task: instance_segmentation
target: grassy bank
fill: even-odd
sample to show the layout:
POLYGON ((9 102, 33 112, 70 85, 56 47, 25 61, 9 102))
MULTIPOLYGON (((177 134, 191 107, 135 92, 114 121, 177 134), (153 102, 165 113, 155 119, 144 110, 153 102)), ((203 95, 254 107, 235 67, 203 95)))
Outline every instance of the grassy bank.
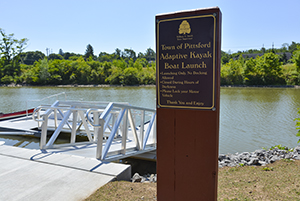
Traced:
MULTIPOLYGON (((226 167, 219 169, 218 200, 226 201, 233 200, 296 200, 300 201, 300 160, 295 161, 284 159, 263 167, 246 166, 248 167, 226 167)), ((86 200, 89 201, 97 201, 108 200, 112 201, 127 200, 129 201, 134 200, 156 200, 156 183, 134 183, 121 181, 119 182, 112 182, 107 184, 99 189, 86 200)))

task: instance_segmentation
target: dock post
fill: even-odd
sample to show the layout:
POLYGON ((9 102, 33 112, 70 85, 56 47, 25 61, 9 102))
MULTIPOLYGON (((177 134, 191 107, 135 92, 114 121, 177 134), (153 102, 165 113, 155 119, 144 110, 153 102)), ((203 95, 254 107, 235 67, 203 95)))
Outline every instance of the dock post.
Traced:
POLYGON ((97 144, 96 157, 98 160, 102 160, 102 153, 103 143, 104 127, 104 119, 99 119, 99 125, 100 123, 101 127, 97 128, 97 133, 98 131, 97 136, 98 136, 97 139, 97 144))
POLYGON ((126 151, 126 142, 127 138, 128 124, 128 109, 124 109, 125 111, 125 113, 123 117, 122 133, 122 146, 121 153, 125 155, 126 151))
POLYGON ((141 118, 140 133, 140 143, 143 150, 143 146, 141 145, 143 145, 144 137, 144 132, 145 134, 144 130, 145 118, 145 110, 142 110, 141 114, 141 118))
POLYGON ((71 113, 73 113, 73 120, 72 124, 71 137, 70 143, 75 143, 76 139, 76 132, 77 122, 77 118, 78 114, 76 110, 75 110, 71 113))
MULTIPOLYGON (((94 111, 93 114, 94 123, 95 125, 99 125, 99 121, 100 123, 99 118, 99 114, 100 116, 99 112, 94 111)), ((99 127, 94 127, 94 134, 93 139, 96 143, 96 141, 98 137, 98 131, 99 127)), ((101 126, 103 126, 102 124, 101 126)))
POLYGON ((44 147, 46 144, 47 135, 48 117, 47 115, 43 115, 43 122, 41 128, 42 126, 42 129, 40 141, 40 149, 44 149, 44 147))

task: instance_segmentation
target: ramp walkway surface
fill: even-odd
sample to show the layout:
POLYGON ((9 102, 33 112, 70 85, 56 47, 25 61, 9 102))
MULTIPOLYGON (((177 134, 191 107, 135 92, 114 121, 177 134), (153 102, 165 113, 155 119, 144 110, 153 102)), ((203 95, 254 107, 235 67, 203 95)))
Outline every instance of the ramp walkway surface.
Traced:
POLYGON ((115 179, 120 180, 129 180, 131 176, 131 169, 130 165, 103 162, 94 158, 80 156, 48 151, 43 151, 35 149, 29 149, 4 145, 0 144, 0 200, 17 200, 44 201, 51 200, 55 201, 82 200, 86 198, 102 186, 115 179))

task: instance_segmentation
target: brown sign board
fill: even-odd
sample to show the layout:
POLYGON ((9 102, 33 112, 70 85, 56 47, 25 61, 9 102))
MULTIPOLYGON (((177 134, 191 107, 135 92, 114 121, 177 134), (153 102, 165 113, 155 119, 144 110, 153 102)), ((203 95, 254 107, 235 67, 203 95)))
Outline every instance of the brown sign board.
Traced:
POLYGON ((219 143, 220 77, 221 33, 221 13, 219 8, 210 8, 156 15, 156 33, 157 97, 157 172, 158 176, 157 191, 158 200, 217 200, 218 147, 219 143))
POLYGON ((170 18, 158 18, 156 26, 157 38, 157 106, 165 108, 203 109, 215 109, 215 103, 216 67, 217 35, 217 13, 208 13, 206 14, 181 16, 170 18))

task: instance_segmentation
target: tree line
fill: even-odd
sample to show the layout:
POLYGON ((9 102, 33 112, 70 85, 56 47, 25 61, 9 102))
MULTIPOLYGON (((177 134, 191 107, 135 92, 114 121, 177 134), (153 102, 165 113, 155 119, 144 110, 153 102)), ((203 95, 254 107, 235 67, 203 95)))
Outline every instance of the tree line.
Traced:
POLYGON ((234 54, 229 54, 222 52, 222 56, 221 59, 222 63, 221 74, 221 85, 290 85, 300 85, 300 44, 298 43, 292 42, 291 45, 284 44, 282 48, 276 49, 273 48, 268 50, 263 49, 259 51, 260 50, 250 50, 243 52, 238 52, 234 54))
POLYGON ((249 58, 254 56, 260 56, 266 53, 274 53, 279 55, 279 60, 285 64, 289 62, 289 60, 288 56, 293 54, 294 52, 300 44, 293 41, 292 42, 291 44, 286 43, 282 44, 282 47, 280 48, 273 48, 267 49, 263 47, 260 50, 256 49, 251 49, 244 51, 239 51, 235 53, 231 53, 230 49, 228 52, 222 51, 221 52, 221 63, 224 64, 228 63, 230 59, 238 59, 242 54, 244 58, 249 58))
MULTIPOLYGON (((99 55, 95 55, 92 45, 88 44, 84 54, 80 54, 64 52, 61 48, 57 54, 54 53, 46 55, 40 51, 32 51, 24 52, 28 39, 24 38, 19 40, 14 38, 14 34, 7 34, 0 27, 0 33, 2 37, 0 41, 0 84, 4 84, 17 83, 35 85, 86 84, 134 85, 151 84, 156 84, 156 68, 155 61, 156 55, 154 50, 148 48, 145 53, 137 53, 131 49, 125 49, 122 51, 117 48, 114 53, 110 54, 105 52, 100 52, 99 55)), ((243 52, 234 53, 221 51, 221 85, 296 85, 300 84, 300 44, 293 42, 290 45, 286 43, 280 48, 265 49, 264 47, 259 50, 255 50, 251 49, 243 52)))
POLYGON ((34 85, 55 85, 78 84, 99 84, 122 85, 144 85, 155 84, 155 63, 150 63, 144 58, 139 58, 135 60, 129 58, 128 62, 124 59, 115 59, 111 61, 106 61, 102 62, 93 60, 91 57, 86 60, 80 55, 76 60, 54 59, 50 60, 46 57, 37 61, 32 65, 21 64, 21 74, 18 79, 24 83, 34 85))
POLYGON ((57 54, 53 53, 47 56, 40 51, 33 51, 23 52, 28 40, 26 38, 19 40, 15 39, 13 34, 8 35, 0 28, 1 37, 0 44, 0 84, 20 83, 34 85, 87 84, 99 84, 122 85, 147 85, 156 83, 156 77, 155 54, 154 50, 148 48, 145 53, 141 53, 136 54, 134 50, 128 49, 121 50, 117 48, 114 53, 110 54, 101 51, 98 56, 94 55, 93 47, 88 44, 84 55, 66 52, 65 54, 61 48, 57 54))

